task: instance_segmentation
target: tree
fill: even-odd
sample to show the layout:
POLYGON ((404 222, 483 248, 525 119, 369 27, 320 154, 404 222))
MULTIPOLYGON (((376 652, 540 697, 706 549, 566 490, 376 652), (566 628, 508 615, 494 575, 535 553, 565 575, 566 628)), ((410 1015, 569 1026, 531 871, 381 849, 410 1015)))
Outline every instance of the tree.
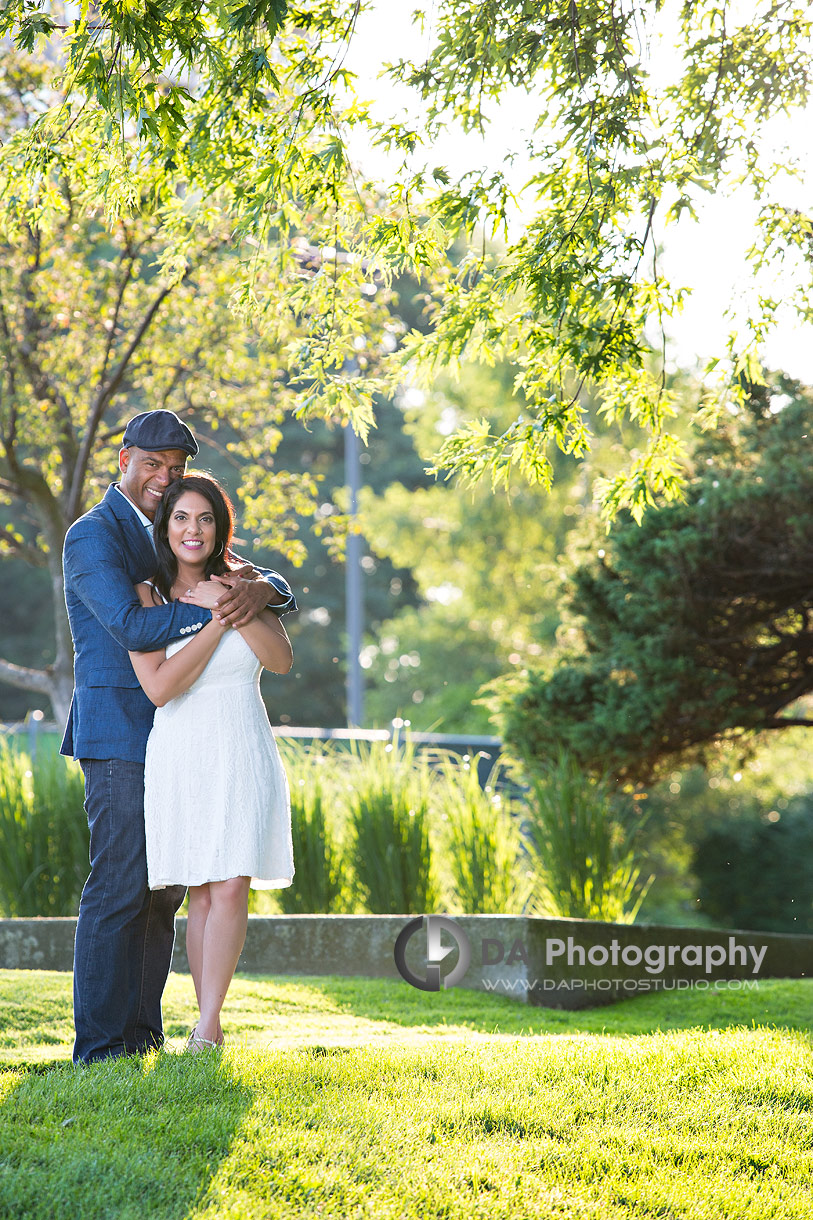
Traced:
MULTIPOLYGON (((488 711, 474 703, 484 683, 551 648, 558 619, 556 601, 556 564, 570 525, 583 510, 580 469, 572 462, 551 493, 522 485, 507 498, 493 495, 486 486, 468 490, 452 481, 414 488, 396 479, 376 495, 368 488, 362 500, 362 528, 374 551, 411 572, 422 597, 422 605, 402 608, 368 636, 363 654, 368 688, 367 703, 371 722, 385 725, 396 715, 406 716, 419 728, 489 733, 488 711)), ((440 435, 462 419, 486 418, 499 424, 509 422, 514 405, 510 370, 504 365, 494 370, 468 366, 457 381, 440 378, 429 395, 409 395, 403 406, 406 425, 420 454, 428 461, 440 435)))
MULTIPOLYGON (((346 645, 345 565, 313 530, 313 520, 304 515, 294 522, 307 553, 296 574, 296 590, 301 612, 285 620, 294 647, 295 661, 291 675, 264 677, 269 713, 283 724, 329 726, 346 724, 346 645)), ((295 419, 289 417, 280 426, 282 437, 275 459, 288 469, 303 470, 319 480, 318 523, 327 524, 346 510, 343 430, 313 420, 306 433, 295 419)), ((380 494, 393 479, 412 491, 429 483, 424 467, 404 426, 403 413, 393 402, 383 401, 376 404, 377 428, 371 432, 360 456, 364 487, 380 494)), ((385 620, 402 607, 413 605, 419 599, 411 572, 371 546, 366 538, 362 566, 364 617, 367 631, 377 637, 385 620)), ((370 722, 365 699, 365 724, 370 722)))
MULTIPOLYGON (((185 207, 228 216, 238 235, 258 241, 262 252, 247 271, 240 301, 274 340, 291 314, 306 333, 289 351, 302 411, 369 427, 382 377, 371 367, 350 381, 343 374, 348 355, 367 332, 361 287, 409 268, 422 278, 435 303, 432 329, 412 336, 388 359, 390 385, 471 359, 512 361, 524 408, 500 434, 471 420, 438 447, 436 467, 473 479, 507 480, 513 471, 547 486, 556 446, 579 457, 589 451, 596 426, 584 407, 587 392, 612 422, 638 421, 649 441, 601 491, 609 515, 627 506, 637 518, 656 497, 678 494, 685 454, 668 420, 674 409, 661 367, 651 372, 649 334, 682 304, 683 289, 666 281, 656 255, 664 228, 690 219, 704 194, 748 189, 762 205, 751 257, 756 271, 793 252, 800 318, 810 321, 810 217, 786 205, 780 187, 789 156, 770 147, 770 118, 805 103, 810 77, 813 15, 796 0, 759 0, 736 11, 716 0, 667 5, 660 0, 572 0, 567 5, 535 0, 448 0, 433 7, 429 55, 390 67, 389 76, 416 91, 413 122, 383 122, 357 101, 344 57, 363 12, 359 1, 253 0, 234 8, 207 0, 148 0, 138 5, 83 5, 77 20, 58 22, 47 0, 9 0, 0 16, 0 32, 30 49, 42 41, 65 60, 66 97, 2 149, 2 159, 29 182, 35 199, 48 189, 52 167, 72 134, 83 132, 101 150, 93 185, 114 215, 128 211, 137 197, 131 132, 164 175, 188 183, 185 207), (475 166, 456 179, 432 158, 431 140, 450 122, 482 130, 508 90, 525 91, 530 134, 521 153, 529 155, 535 209, 500 258, 482 238, 507 230, 512 201, 510 141, 503 166, 475 166), (372 194, 348 164, 347 134, 355 129, 403 156, 384 208, 370 207, 372 194), (284 299, 255 286, 264 265, 294 266, 303 243, 315 251, 322 274, 288 282, 284 299), (652 51, 662 37, 674 53, 667 64, 652 51)), ((703 405, 706 419, 739 397, 740 373, 759 379, 759 344, 772 322, 776 303, 767 290, 719 362, 724 374, 703 405)), ((166 237, 178 257, 184 252, 184 229, 169 225, 166 237)))
MULTIPOLYGON (((494 495, 488 486, 466 487, 451 479, 417 490, 395 480, 379 494, 363 498, 362 527, 375 552, 411 572, 421 594, 422 604, 405 607, 369 635, 362 659, 367 666, 368 708, 374 723, 385 724, 396 715, 408 717, 416 728, 493 733, 482 688, 506 672, 537 664, 553 650, 560 620, 559 602, 568 538, 599 515, 590 490, 591 474, 612 477, 622 462, 610 430, 599 419, 589 467, 563 454, 556 455, 554 485, 550 491, 520 483, 508 496, 494 495)), ((428 460, 442 434, 480 418, 498 432, 509 426, 517 405, 507 364, 489 368, 469 364, 457 380, 441 377, 424 397, 408 391, 402 411, 418 451, 428 460)), ((676 381, 669 387, 678 401, 686 392, 676 381)))
MULTIPOLYGON (((491 732, 487 709, 475 702, 483 686, 508 669, 539 656, 551 648, 558 620, 555 570, 573 514, 581 513, 579 469, 571 462, 569 476, 563 471, 553 493, 521 485, 507 498, 494 496, 487 487, 465 488, 452 481, 414 490, 395 480, 378 495, 365 494, 360 521, 374 551, 414 574, 422 604, 401 609, 366 638, 362 664, 366 665, 367 709, 371 722, 383 726, 400 714, 422 730, 491 732)), ((404 414, 418 450, 428 460, 441 432, 465 417, 507 422, 514 407, 509 367, 493 368, 466 367, 458 382, 442 377, 424 399, 413 393, 414 405, 404 404, 404 414)))
POLYGON ((502 689, 503 723, 507 739, 524 755, 546 759, 564 744, 591 770, 612 769, 621 780, 647 781, 669 767, 701 759, 717 743, 763 731, 813 723, 796 704, 813 690, 813 472, 808 455, 813 423, 813 391, 776 376, 770 386, 748 385, 746 405, 697 448, 685 502, 648 510, 640 527, 628 516, 619 519, 607 541, 593 540, 592 553, 574 570, 568 597, 571 613, 569 644, 542 670, 525 672, 512 690, 502 689))
MULTIPOLYGON (((164 263, 167 207, 148 165, 139 179, 139 214, 104 224, 87 183, 96 150, 76 140, 52 176, 52 195, 17 225, 4 218, 0 240, 0 553, 48 569, 54 615, 57 650, 53 663, 40 669, 0 659, 0 678, 19 687, 48 694, 58 718, 66 716, 72 688, 72 649, 62 590, 61 551, 66 529, 111 482, 125 419, 139 411, 161 405, 204 422, 208 445, 222 438, 225 450, 240 449, 246 523, 261 541, 273 544, 296 562, 303 546, 285 526, 291 514, 315 511, 316 480, 270 467, 286 405, 287 386, 278 352, 256 343, 256 334, 228 308, 239 262, 228 231, 218 223, 201 230, 188 225, 184 265, 169 273, 164 263)), ((0 138, 30 122, 47 87, 44 71, 7 58, 0 71, 0 138)), ((7 195, 14 183, 6 171, 0 185, 7 195)))

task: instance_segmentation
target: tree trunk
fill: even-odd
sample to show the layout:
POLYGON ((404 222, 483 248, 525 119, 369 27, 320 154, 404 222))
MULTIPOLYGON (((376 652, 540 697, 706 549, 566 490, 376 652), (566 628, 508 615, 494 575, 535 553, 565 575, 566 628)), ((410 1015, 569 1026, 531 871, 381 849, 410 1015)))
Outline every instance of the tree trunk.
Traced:
POLYGON ((67 668, 57 673, 55 666, 51 674, 49 694, 54 717, 61 732, 65 728, 72 697, 74 683, 72 661, 67 668))
POLYGON ((49 667, 50 680, 49 693, 55 718, 62 727, 66 723, 72 695, 74 678, 73 671, 73 645, 64 597, 64 583, 62 567, 62 549, 65 538, 61 538, 56 553, 52 544, 49 556, 49 568, 51 579, 55 627, 56 654, 53 666, 49 667))
POLYGON ((69 711, 73 688, 73 647, 64 596, 64 585, 61 560, 65 529, 55 530, 53 520, 45 522, 49 544, 48 565, 51 582, 55 629, 56 656, 53 663, 42 670, 17 665, 0 657, 0 680, 19 688, 40 692, 50 700, 53 717, 60 728, 64 727, 69 711))

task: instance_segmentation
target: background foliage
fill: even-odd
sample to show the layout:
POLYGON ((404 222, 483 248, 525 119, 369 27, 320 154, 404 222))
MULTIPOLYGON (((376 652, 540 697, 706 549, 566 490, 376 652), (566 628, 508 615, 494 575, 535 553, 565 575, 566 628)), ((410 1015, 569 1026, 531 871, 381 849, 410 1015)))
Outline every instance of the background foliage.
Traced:
POLYGON ((83 777, 78 765, 59 756, 53 748, 42 747, 35 762, 29 756, 12 748, 6 740, 0 740, 0 907, 7 916, 61 916, 75 914, 88 870, 89 833, 83 805, 84 791, 83 777))
MULTIPOLYGON (((72 652, 62 589, 61 554, 65 530, 101 495, 117 473, 117 453, 126 418, 155 406, 176 410, 191 421, 203 444, 198 466, 211 466, 241 498, 241 532, 254 548, 273 547, 273 566, 304 561, 303 522, 336 553, 346 523, 342 513, 318 492, 326 463, 317 451, 312 471, 297 451, 308 438, 299 426, 290 469, 274 458, 296 397, 281 344, 300 333, 294 315, 277 334, 278 346, 261 341, 255 321, 233 307, 245 273, 245 249, 235 242, 232 220, 216 209, 201 215, 179 180, 165 177, 165 167, 147 159, 128 171, 133 206, 116 217, 103 214, 96 175, 100 152, 80 126, 49 165, 46 193, 21 212, 22 166, 12 158, 0 158, 0 552, 45 570, 49 583, 11 585, 8 600, 50 599, 55 650, 36 642, 0 660, 0 678, 37 694, 29 702, 51 701, 58 719, 65 720, 72 687, 72 652), (184 253, 180 263, 171 246, 182 232, 184 253)), ((16 135, 36 130, 43 110, 57 96, 51 68, 9 54, 0 66, 0 135, 6 152, 16 135)), ((403 326, 384 303, 390 293, 376 287, 363 299, 366 321, 381 340, 403 326)), ((253 275, 255 290, 282 280, 259 269, 253 275)), ((354 346, 355 364, 375 362, 354 346)), ((335 716, 335 698, 315 718, 335 716)), ((33 625, 50 621, 45 613, 33 625)))
MULTIPOLYGON (((365 13, 362 4, 261 0, 238 7, 165 0, 64 12, 36 0, 10 0, 0 14, 0 33, 57 65, 57 72, 9 54, 0 80, 0 536, 4 554, 42 567, 13 590, 53 604, 54 653, 36 640, 0 665, 0 675, 65 710, 71 664, 58 562, 63 532, 108 480, 123 419, 147 405, 170 405, 190 419, 242 491, 242 529, 253 551, 266 544, 302 563, 306 529, 316 538, 301 625, 314 641, 303 702, 274 687, 275 714, 311 722, 338 719, 341 615, 330 557, 340 550, 344 506, 338 490, 338 427, 349 422, 368 439, 377 413, 388 434, 374 461, 364 508, 372 631, 365 650, 375 720, 409 709, 426 725, 487 727, 469 711, 481 682, 513 670, 500 695, 508 739, 530 758, 549 759, 562 744, 592 770, 610 769, 628 785, 678 773, 718 743, 808 720, 794 705, 809 689, 808 392, 764 374, 759 353, 779 304, 765 277, 784 267, 784 294, 803 322, 811 320, 810 216, 787 203, 789 156, 774 145, 773 117, 805 104, 811 68, 811 13, 792 0, 740 6, 582 0, 567 5, 445 0, 428 13, 425 50, 386 69, 416 99, 406 118, 392 121, 358 100, 346 57, 365 13), (745 315, 692 397, 667 374, 665 331, 685 293, 664 278, 657 251, 668 226, 690 224, 704 197, 738 192, 755 199, 758 217, 749 259, 756 286, 745 315), (432 149, 441 130, 482 130, 512 95, 527 106, 526 135, 496 164, 450 173, 432 149), (352 138, 389 150, 388 181, 373 181, 347 154, 352 138), (553 655, 558 589, 582 546, 571 613, 553 655), (300 463, 282 458, 291 419, 313 425, 300 463), (472 496, 427 481, 424 466, 474 483, 472 496), (597 501, 619 523, 607 541, 590 534, 597 501), (515 154, 531 166, 521 208, 513 201, 515 154), (690 439, 689 416, 708 430, 698 449, 690 439), (488 495, 488 485, 514 487, 508 502, 488 495)), ((657 850, 674 860, 693 844, 664 835, 657 850)))
MULTIPOLYGON (((162 263, 170 275, 185 270, 190 226, 227 216, 236 236, 256 243, 236 299, 283 350, 297 386, 296 409, 369 426, 382 375, 397 385, 407 368, 430 377, 462 359, 509 359, 524 401, 508 428, 494 433, 485 420, 463 424, 439 447, 437 465, 473 478, 507 479, 512 469, 542 484, 550 481, 552 447, 583 455, 593 443, 581 391, 592 390, 612 422, 638 421, 649 439, 601 493, 610 514, 627 505, 636 516, 656 494, 673 495, 680 483, 681 444, 668 424, 674 408, 660 368, 651 369, 647 331, 681 306, 683 287, 666 282, 656 254, 666 226, 688 222, 706 194, 747 189, 761 206, 751 257, 755 271, 791 252, 799 315, 809 319, 809 219, 782 199, 789 156, 773 146, 772 117, 805 104, 811 68, 811 14, 795 0, 764 0, 736 9, 713 0, 690 3, 580 1, 571 4, 445 0, 428 13, 420 52, 386 68, 390 79, 409 88, 414 103, 402 121, 382 117, 357 97, 346 57, 365 15, 359 2, 258 0, 224 10, 218 1, 154 0, 138 8, 105 4, 65 21, 42 0, 10 0, 0 15, 0 34, 64 60, 60 95, 43 107, 35 125, 6 142, 0 160, 25 186, 19 193, 0 192, 9 222, 54 205, 58 175, 80 143, 100 150, 85 180, 113 218, 126 214, 140 198, 139 174, 151 167, 169 244, 162 263), (370 331, 364 287, 407 270, 424 279, 436 303, 431 331, 412 334, 382 367, 371 361, 348 380, 344 365, 370 331), (455 177, 433 154, 432 141, 451 124, 467 132, 485 128, 512 92, 527 103, 526 136, 506 141, 502 163, 470 166, 455 177), (350 165, 347 150, 351 135, 390 150, 387 186, 374 186, 350 165), (519 152, 529 161, 531 182, 517 228, 511 163, 519 152), (495 258, 484 240, 501 233, 506 241, 504 256, 495 258)), ((733 334, 712 399, 737 399, 739 371, 759 377, 759 342, 774 318, 775 300, 757 296, 743 334, 733 334)))
MULTIPOLYGON (((401 910, 426 910, 426 878, 431 877, 440 907, 452 913, 535 913, 798 932, 812 927, 813 901, 806 869, 813 773, 803 729, 793 729, 758 748, 744 761, 731 746, 712 769, 675 770, 662 782, 631 797, 588 778, 566 758, 534 772, 515 772, 509 784, 504 765, 477 780, 477 758, 433 751, 414 769, 415 753, 361 745, 353 752, 335 743, 310 746, 283 738, 279 742, 291 784, 297 872, 293 887, 278 894, 254 893, 251 904, 256 913, 364 911, 390 905, 391 892, 399 885, 401 910), (387 854, 404 854, 394 809, 423 809, 429 844, 419 835, 412 867, 392 873, 387 854), (354 862, 354 821, 377 833, 377 875, 363 861, 362 876, 373 878, 373 890, 363 893, 354 862)), ((57 742, 42 736, 34 766, 21 743, 16 754, 6 749, 0 761, 0 913, 74 915, 87 868, 87 831, 79 769, 54 755, 57 742)))
POLYGON ((809 452, 813 397, 808 390, 779 377, 771 386, 751 386, 746 404, 697 447, 684 502, 650 509, 641 525, 619 519, 608 540, 594 540, 572 575, 568 597, 571 618, 561 648, 544 669, 529 670, 502 693, 505 735, 523 755, 544 759, 566 744, 588 769, 608 769, 626 780, 645 781, 680 763, 702 758, 722 739, 812 722, 794 704, 813 689, 813 553, 811 549, 813 488, 809 452))
MULTIPOLYGON (((365 488, 360 519, 373 550, 412 574, 419 600, 402 608, 368 636, 362 658, 366 671, 369 722, 383 726, 395 715, 407 716, 415 729, 493 733, 488 710, 478 697, 484 684, 502 674, 538 664, 553 648, 560 619, 559 603, 567 565, 568 540, 580 535, 599 514, 590 489, 593 477, 609 478, 622 467, 627 452, 596 413, 596 436, 589 463, 559 453, 555 460, 555 481, 550 491, 520 483, 503 496, 484 485, 469 487, 452 478, 415 490, 398 477, 376 494, 374 487, 365 488)), ((469 421, 485 417, 498 429, 508 426, 516 404, 510 368, 504 362, 492 368, 469 364, 455 378, 441 376, 426 394, 412 389, 401 396, 405 430, 427 464, 441 436, 469 421)), ((670 378, 674 398, 685 402, 698 391, 686 379, 670 378)), ((632 444, 636 429, 630 429, 627 439, 632 444)))

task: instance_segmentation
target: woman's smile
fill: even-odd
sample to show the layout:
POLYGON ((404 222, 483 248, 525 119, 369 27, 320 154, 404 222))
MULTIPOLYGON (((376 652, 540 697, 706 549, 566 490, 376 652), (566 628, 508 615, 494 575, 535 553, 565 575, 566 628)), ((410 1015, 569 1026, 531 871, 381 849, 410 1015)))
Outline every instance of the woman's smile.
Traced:
POLYGON ((167 538, 173 554, 180 560, 197 564, 204 563, 214 551, 216 536, 216 526, 212 508, 207 499, 198 492, 189 491, 179 497, 171 513, 167 527, 167 538))

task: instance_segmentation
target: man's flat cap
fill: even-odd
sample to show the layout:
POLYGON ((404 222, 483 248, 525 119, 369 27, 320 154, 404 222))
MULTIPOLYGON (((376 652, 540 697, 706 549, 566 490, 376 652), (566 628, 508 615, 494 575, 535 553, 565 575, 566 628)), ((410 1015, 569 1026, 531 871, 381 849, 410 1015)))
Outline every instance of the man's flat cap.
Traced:
POLYGON ((182 450, 192 458, 198 454, 198 445, 190 429, 171 411, 160 409, 137 415, 127 423, 122 443, 123 447, 135 446, 146 451, 182 450))

